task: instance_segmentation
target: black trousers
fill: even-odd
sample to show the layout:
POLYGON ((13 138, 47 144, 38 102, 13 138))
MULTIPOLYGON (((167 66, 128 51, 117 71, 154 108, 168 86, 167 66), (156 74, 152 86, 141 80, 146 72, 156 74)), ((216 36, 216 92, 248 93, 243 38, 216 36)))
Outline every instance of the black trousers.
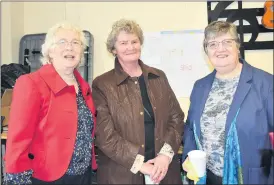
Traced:
POLYGON ((207 175, 206 184, 209 185, 221 185, 222 183, 222 177, 217 176, 209 170, 207 170, 207 175))
POLYGON ((38 180, 40 179, 32 178, 32 184, 35 185, 58 185, 56 184, 61 185, 91 185, 92 183, 91 179, 92 175, 92 171, 90 166, 87 171, 82 175, 70 175, 64 174, 61 178, 54 181, 49 182, 38 180))

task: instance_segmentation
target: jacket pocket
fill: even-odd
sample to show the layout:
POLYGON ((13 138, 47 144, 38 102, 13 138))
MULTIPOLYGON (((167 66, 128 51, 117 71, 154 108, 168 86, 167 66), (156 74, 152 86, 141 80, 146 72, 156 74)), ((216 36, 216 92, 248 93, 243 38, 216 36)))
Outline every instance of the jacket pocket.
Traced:
POLYGON ((248 184, 267 184, 267 177, 265 176, 264 171, 266 167, 262 167, 260 168, 249 168, 249 175, 248 184))
POLYGON ((42 152, 37 152, 33 154, 32 153, 33 157, 31 160, 32 160, 32 167, 34 171, 34 174, 36 170, 40 169, 44 166, 45 162, 45 156, 44 152, 40 151, 42 152))

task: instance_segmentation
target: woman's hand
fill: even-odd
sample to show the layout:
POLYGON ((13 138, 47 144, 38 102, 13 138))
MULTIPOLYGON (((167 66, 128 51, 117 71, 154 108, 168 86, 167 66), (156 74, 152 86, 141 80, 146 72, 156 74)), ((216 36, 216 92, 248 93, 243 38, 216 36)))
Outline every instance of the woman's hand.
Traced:
POLYGON ((187 164, 189 160, 188 156, 183 163, 182 166, 182 167, 184 171, 188 172, 187 164))
POLYGON ((190 162, 188 156, 183 163, 182 165, 183 169, 183 170, 187 172, 187 178, 194 181, 194 185, 195 184, 199 181, 199 178, 197 174, 193 168, 193 167, 190 162))
POLYGON ((159 183, 165 176, 167 172, 169 165, 171 161, 169 160, 171 160, 168 156, 161 154, 160 154, 155 158, 147 162, 152 163, 154 164, 151 176, 151 178, 154 182, 159 183))
POLYGON ((141 167, 140 172, 144 174, 145 175, 151 175, 152 173, 153 168, 153 164, 152 164, 148 162, 144 163, 143 164, 141 167))

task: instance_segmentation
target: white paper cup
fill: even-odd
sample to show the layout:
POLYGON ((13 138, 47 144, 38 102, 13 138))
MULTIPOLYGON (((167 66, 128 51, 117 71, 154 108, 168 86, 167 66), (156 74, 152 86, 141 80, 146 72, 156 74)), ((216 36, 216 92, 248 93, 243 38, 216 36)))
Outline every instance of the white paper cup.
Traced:
POLYGON ((159 183, 154 183, 150 177, 150 175, 144 175, 145 179, 145 184, 157 184, 159 183))
POLYGON ((193 166, 197 173, 198 177, 203 177, 206 173, 206 153, 204 151, 200 150, 193 150, 188 153, 189 160, 193 166))

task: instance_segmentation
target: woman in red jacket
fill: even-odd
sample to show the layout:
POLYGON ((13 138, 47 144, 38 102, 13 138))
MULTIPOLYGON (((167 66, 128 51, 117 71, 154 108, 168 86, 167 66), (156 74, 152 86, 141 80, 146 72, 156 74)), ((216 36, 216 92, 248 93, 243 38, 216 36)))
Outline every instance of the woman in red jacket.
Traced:
POLYGON ((68 23, 60 23, 51 28, 46 36, 45 42, 42 47, 42 60, 43 66, 35 72, 22 76, 18 78, 14 87, 10 116, 6 155, 6 177, 5 181, 10 184, 91 184, 91 168, 96 169, 97 167, 95 160, 93 140, 95 127, 95 109, 92 98, 89 84, 84 80, 76 69, 83 57, 83 53, 86 43, 84 35, 82 30, 68 23))

